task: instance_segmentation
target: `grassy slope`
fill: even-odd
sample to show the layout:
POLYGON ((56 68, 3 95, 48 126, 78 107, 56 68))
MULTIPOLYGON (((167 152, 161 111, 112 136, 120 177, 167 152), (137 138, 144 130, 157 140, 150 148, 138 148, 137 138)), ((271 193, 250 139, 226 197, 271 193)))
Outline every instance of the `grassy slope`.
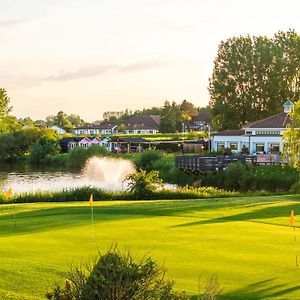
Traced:
POLYGON ((292 228, 288 226, 290 209, 300 212, 300 196, 295 196, 283 196, 179 201, 129 202, 97 202, 94 208, 94 228, 92 228, 88 203, 69 203, 0 205, 0 299, 43 299, 44 291, 55 283, 63 280, 70 265, 86 261, 95 256, 99 250, 105 250, 113 243, 117 243, 121 249, 131 249, 137 257, 148 253, 158 262, 165 263, 170 277, 175 279, 177 288, 186 290, 191 294, 197 294, 199 276, 202 284, 212 275, 216 275, 224 287, 222 299, 268 299, 277 298, 300 299, 300 268, 295 267, 295 255, 298 254, 300 263, 300 237, 294 242, 292 228), (16 228, 14 224, 14 213, 16 217, 16 228))

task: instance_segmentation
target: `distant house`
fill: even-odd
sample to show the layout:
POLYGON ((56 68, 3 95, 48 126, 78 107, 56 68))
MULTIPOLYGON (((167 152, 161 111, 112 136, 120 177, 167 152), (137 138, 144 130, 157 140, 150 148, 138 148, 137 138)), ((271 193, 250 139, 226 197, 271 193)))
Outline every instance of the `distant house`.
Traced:
POLYGON ((155 134, 159 132, 160 116, 158 115, 145 115, 141 116, 137 115, 129 118, 125 120, 122 124, 124 124, 125 128, 124 132, 127 134, 155 134))
POLYGON ((55 131, 60 135, 64 135, 66 132, 67 131, 62 128, 56 125, 52 126, 51 129, 55 131))
POLYGON ((104 137, 105 138, 93 137, 89 137, 91 138, 85 137, 68 137, 70 138, 65 138, 61 139, 59 143, 62 151, 64 153, 68 152, 72 150, 77 147, 81 147, 85 149, 93 145, 104 146, 108 149, 109 145, 109 140, 111 139, 104 137))
POLYGON ((192 117, 191 121, 184 123, 182 123, 182 132, 197 131, 206 131, 210 130, 211 118, 211 117, 208 111, 204 110, 200 110, 197 116, 192 117))
POLYGON ((247 148, 250 154, 254 154, 281 153, 283 145, 282 137, 287 125, 291 123, 291 120, 289 115, 294 105, 289 99, 284 104, 284 110, 282 113, 268 117, 246 125, 241 130, 227 130, 216 133, 212 135, 211 150, 218 151, 227 148, 231 149, 234 152, 241 152, 243 148, 247 148))
POLYGON ((108 134, 114 134, 116 131, 117 125, 106 122, 103 123, 99 125, 90 125, 80 126, 78 127, 74 130, 76 135, 89 135, 108 134))
POLYGON ((59 142, 61 149, 62 152, 65 153, 66 153, 72 150, 76 147, 78 146, 78 141, 73 137, 68 137, 66 138, 62 138, 59 142))

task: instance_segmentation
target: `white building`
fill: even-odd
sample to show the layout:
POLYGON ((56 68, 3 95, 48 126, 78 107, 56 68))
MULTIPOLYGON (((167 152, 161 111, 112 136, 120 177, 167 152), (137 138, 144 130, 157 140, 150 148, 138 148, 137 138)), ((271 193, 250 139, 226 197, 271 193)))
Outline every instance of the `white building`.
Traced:
POLYGON ((211 146, 211 150, 218 151, 228 147, 233 152, 241 152, 244 146, 248 149, 250 154, 277 153, 281 153, 283 145, 282 137, 287 125, 291 123, 291 120, 289 116, 294 104, 289 100, 287 100, 284 105, 284 111, 281 113, 246 125, 240 130, 227 130, 216 133, 212 135, 211 146))
POLYGON ((108 134, 112 134, 116 133, 117 125, 112 124, 108 123, 102 123, 104 124, 96 125, 90 125, 82 126, 78 127, 74 130, 76 135, 89 135, 108 134))
POLYGON ((59 135, 64 135, 66 132, 64 129, 56 125, 55 125, 51 127, 51 129, 56 131, 59 135))

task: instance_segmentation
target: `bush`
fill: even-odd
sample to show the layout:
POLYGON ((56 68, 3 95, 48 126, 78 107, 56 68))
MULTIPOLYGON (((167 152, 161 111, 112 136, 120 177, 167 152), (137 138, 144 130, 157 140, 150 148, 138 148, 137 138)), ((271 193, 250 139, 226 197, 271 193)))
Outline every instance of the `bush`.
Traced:
POLYGON ((300 193, 300 180, 298 181, 291 186, 290 191, 294 193, 300 193))
POLYGON ((55 138, 43 136, 30 148, 29 161, 32 164, 44 164, 47 162, 47 158, 50 156, 57 154, 59 150, 59 146, 57 140, 53 139, 55 138))
POLYGON ((154 192, 156 191, 158 186, 162 185, 162 181, 159 177, 159 172, 157 171, 151 171, 147 173, 146 171, 142 170, 140 171, 132 174, 127 177, 127 180, 129 180, 129 186, 128 190, 132 193, 134 198, 137 199, 149 199, 153 193, 154 192))
POLYGON ((79 147, 74 148, 69 154, 68 156, 67 163, 68 167, 79 169, 83 167, 88 158, 92 157, 93 156, 104 156, 108 154, 108 153, 107 149, 103 146, 96 145, 92 145, 86 149, 79 147))
POLYGON ((279 192, 288 191, 291 189, 292 185, 296 183, 298 179, 298 171, 289 166, 271 165, 254 167, 250 165, 242 165, 239 161, 238 163, 230 164, 227 169, 221 172, 202 177, 202 184, 208 186, 212 186, 229 190, 243 191, 258 191, 279 192))
POLYGON ((52 291, 46 293, 47 299, 60 300, 71 300, 75 299, 90 300, 141 300, 152 299, 173 300, 188 299, 187 295, 183 292, 175 292, 173 288, 174 282, 165 279, 165 269, 158 267, 151 257, 145 257, 142 261, 135 262, 130 252, 123 254, 114 247, 104 254, 99 256, 95 263, 91 266, 89 266, 72 269, 63 287, 55 286, 52 291))
POLYGON ((89 147, 88 147, 86 151, 86 153, 87 157, 98 156, 103 156, 108 155, 108 151, 106 147, 105 146, 93 145, 89 147))
POLYGON ((136 163, 137 168, 140 169, 147 171, 149 171, 154 170, 154 166, 153 166, 155 162, 161 159, 162 155, 161 151, 152 149, 147 149, 149 150, 144 151, 139 158, 139 159, 136 163))
POLYGON ((159 171, 159 175, 161 179, 165 182, 173 184, 177 184, 181 186, 187 185, 191 185, 195 180, 195 177, 181 170, 176 168, 175 163, 175 156, 171 155, 163 155, 162 158, 158 160, 153 163, 153 167, 154 169, 159 171))
POLYGON ((69 154, 67 163, 69 167, 74 168, 81 168, 84 164, 87 158, 86 151, 84 148, 80 147, 77 147, 73 149, 69 154))

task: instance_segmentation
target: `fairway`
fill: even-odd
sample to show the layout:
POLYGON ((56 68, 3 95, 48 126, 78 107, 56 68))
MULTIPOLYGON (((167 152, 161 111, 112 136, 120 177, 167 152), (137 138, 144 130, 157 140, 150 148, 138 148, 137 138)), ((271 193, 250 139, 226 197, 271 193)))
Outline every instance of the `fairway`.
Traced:
POLYGON ((296 267, 296 254, 300 258, 300 229, 296 228, 296 241, 294 241, 293 228, 289 226, 290 209, 295 209, 295 225, 300 225, 300 195, 295 195, 282 196, 235 198, 198 200, 109 202, 95 202, 94 211, 94 226, 91 222, 89 202, 23 204, 7 205, 0 205, 0 299, 44 299, 45 291, 56 283, 62 283, 70 266, 91 260, 98 252, 107 250, 111 244, 117 244, 121 250, 130 249, 136 257, 150 255, 160 264, 164 264, 168 271, 168 276, 176 281, 176 288, 185 290, 191 295, 197 295, 199 278, 201 289, 208 277, 216 276, 223 287, 221 299, 300 299, 300 267, 296 267))

